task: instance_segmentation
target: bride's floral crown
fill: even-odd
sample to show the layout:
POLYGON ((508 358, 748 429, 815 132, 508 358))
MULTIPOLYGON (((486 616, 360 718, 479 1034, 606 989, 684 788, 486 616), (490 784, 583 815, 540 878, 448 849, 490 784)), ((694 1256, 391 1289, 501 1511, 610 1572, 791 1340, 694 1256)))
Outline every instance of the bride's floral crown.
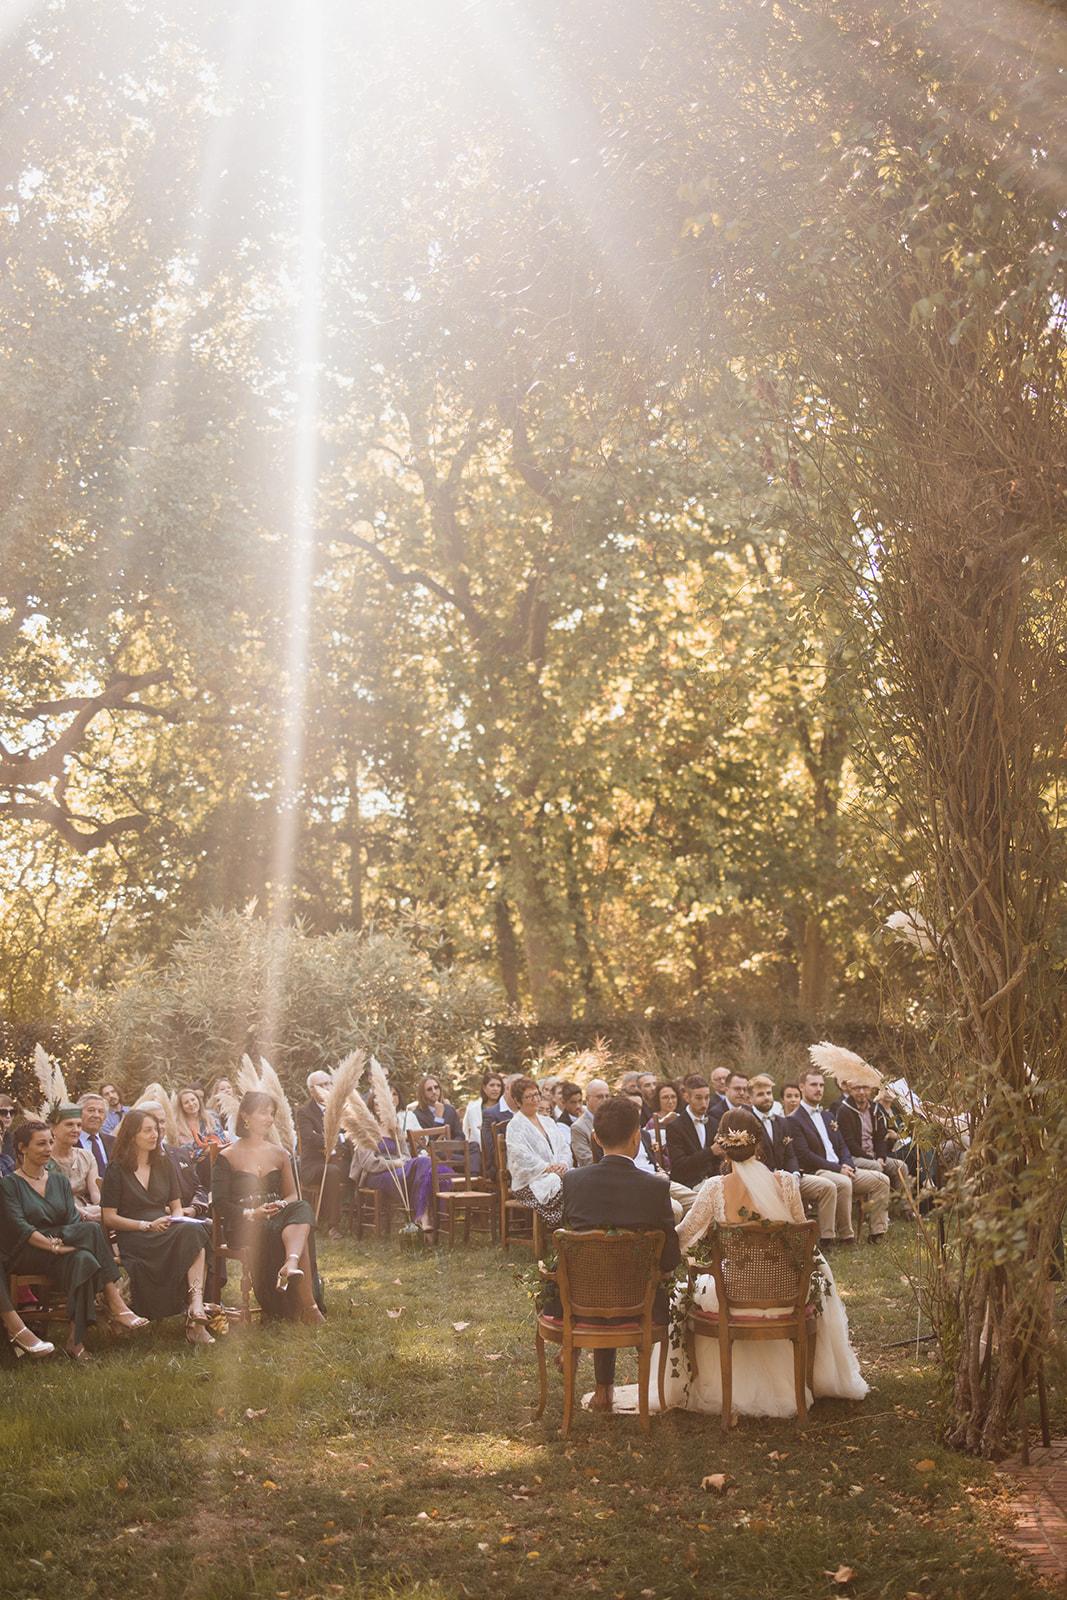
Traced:
POLYGON ((755 1151, 756 1142, 752 1134, 741 1129, 731 1129, 718 1135, 717 1142, 727 1152, 755 1151))

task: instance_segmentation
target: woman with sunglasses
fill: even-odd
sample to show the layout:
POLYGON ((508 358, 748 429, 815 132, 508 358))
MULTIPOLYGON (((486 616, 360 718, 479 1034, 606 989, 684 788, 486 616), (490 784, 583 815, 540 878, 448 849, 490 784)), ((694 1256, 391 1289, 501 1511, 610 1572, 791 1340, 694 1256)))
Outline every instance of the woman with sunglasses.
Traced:
POLYGON ((45 1276, 66 1294, 71 1331, 64 1351, 73 1359, 88 1359, 84 1346, 88 1327, 95 1321, 96 1294, 102 1292, 113 1330, 141 1329, 148 1324, 127 1307, 117 1287, 119 1272, 101 1225, 79 1219, 69 1182, 62 1173, 48 1168, 54 1142, 51 1130, 45 1122, 29 1120, 16 1129, 12 1139, 17 1169, 0 1181, 0 1254, 8 1271, 45 1276))

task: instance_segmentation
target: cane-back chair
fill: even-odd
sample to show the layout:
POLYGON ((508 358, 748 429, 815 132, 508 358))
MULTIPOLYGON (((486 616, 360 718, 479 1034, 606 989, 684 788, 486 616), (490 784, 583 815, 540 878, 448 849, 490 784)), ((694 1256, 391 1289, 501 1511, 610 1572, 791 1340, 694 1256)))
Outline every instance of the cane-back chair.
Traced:
POLYGON ((660 1344, 657 1378, 660 1411, 665 1409, 664 1383, 668 1343, 668 1323, 655 1315, 654 1299, 663 1279, 659 1265, 664 1243, 663 1231, 572 1231, 560 1229, 553 1234, 558 1263, 554 1273, 541 1266, 542 1279, 557 1283, 561 1314, 538 1313, 536 1327, 536 1346, 541 1394, 535 1417, 543 1415, 547 1399, 546 1342, 562 1346, 564 1392, 562 1434, 568 1436, 573 1415, 577 1356, 581 1350, 637 1348, 640 1427, 647 1433, 650 1429, 648 1394, 653 1346, 660 1344))
POLYGON ((797 1416, 802 1423, 807 1415, 806 1389, 811 1385, 814 1356, 814 1309, 809 1300, 818 1224, 756 1222, 715 1227, 707 1234, 708 1262, 687 1262, 691 1289, 700 1273, 710 1270, 715 1280, 717 1309, 694 1308, 687 1317, 686 1340, 690 1371, 696 1372, 696 1339, 709 1336, 718 1340, 722 1390, 721 1427, 728 1433, 732 1419, 732 1347, 736 1342, 786 1340, 792 1343, 797 1416))

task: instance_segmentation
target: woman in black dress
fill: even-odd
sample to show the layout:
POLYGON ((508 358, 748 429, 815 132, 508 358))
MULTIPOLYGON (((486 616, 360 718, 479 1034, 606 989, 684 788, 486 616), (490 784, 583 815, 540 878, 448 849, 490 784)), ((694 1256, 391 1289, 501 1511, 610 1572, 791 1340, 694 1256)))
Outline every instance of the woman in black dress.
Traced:
POLYGON ((210 1239, 210 1224, 184 1217, 177 1174, 160 1147, 160 1121, 152 1111, 135 1108, 124 1117, 100 1188, 103 1225, 118 1235, 120 1257, 130 1276, 132 1302, 136 1310, 150 1321, 186 1313, 186 1336, 191 1344, 208 1345, 215 1342, 207 1329, 203 1295, 207 1245, 210 1239))
POLYGON ((249 1091, 242 1097, 236 1119, 234 1143, 217 1155, 212 1174, 212 1208, 221 1219, 227 1245, 251 1251, 250 1270, 257 1299, 265 1315, 316 1324, 323 1322, 321 1285, 318 1280, 314 1247, 314 1210, 299 1196, 290 1159, 281 1145, 271 1140, 276 1110, 274 1098, 264 1091, 249 1091))
POLYGON ((88 1359, 84 1346, 88 1326, 95 1321, 95 1297, 102 1291, 113 1330, 143 1328, 148 1324, 127 1307, 117 1287, 119 1272, 101 1224, 79 1218, 68 1179, 60 1172, 47 1170, 53 1143, 52 1130, 42 1121, 27 1121, 12 1136, 16 1170, 0 1181, 0 1256, 9 1272, 44 1275, 66 1293, 71 1328, 65 1351, 73 1359, 88 1359))

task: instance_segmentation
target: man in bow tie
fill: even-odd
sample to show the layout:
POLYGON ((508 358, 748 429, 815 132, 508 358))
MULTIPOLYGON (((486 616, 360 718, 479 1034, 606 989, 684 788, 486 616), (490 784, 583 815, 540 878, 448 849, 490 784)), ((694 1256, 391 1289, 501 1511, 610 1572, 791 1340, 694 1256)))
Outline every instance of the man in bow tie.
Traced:
POLYGON ((802 1172, 824 1174, 834 1183, 836 1190, 836 1223, 834 1236, 824 1235, 820 1242, 824 1244, 855 1244, 852 1223, 852 1200, 854 1192, 860 1196, 868 1211, 871 1244, 880 1244, 887 1230, 890 1189, 889 1179, 880 1171, 857 1171, 852 1154, 841 1135, 836 1119, 821 1109, 824 1087, 823 1074, 811 1068, 800 1079, 802 1103, 788 1119, 794 1138, 794 1149, 802 1172))
POLYGON ((688 1105, 667 1125, 666 1134, 671 1176, 675 1182, 692 1190, 707 1177, 715 1175, 719 1169, 718 1158, 712 1147, 715 1132, 709 1124, 708 1110, 711 1099, 711 1087, 704 1078, 689 1078, 688 1105))

